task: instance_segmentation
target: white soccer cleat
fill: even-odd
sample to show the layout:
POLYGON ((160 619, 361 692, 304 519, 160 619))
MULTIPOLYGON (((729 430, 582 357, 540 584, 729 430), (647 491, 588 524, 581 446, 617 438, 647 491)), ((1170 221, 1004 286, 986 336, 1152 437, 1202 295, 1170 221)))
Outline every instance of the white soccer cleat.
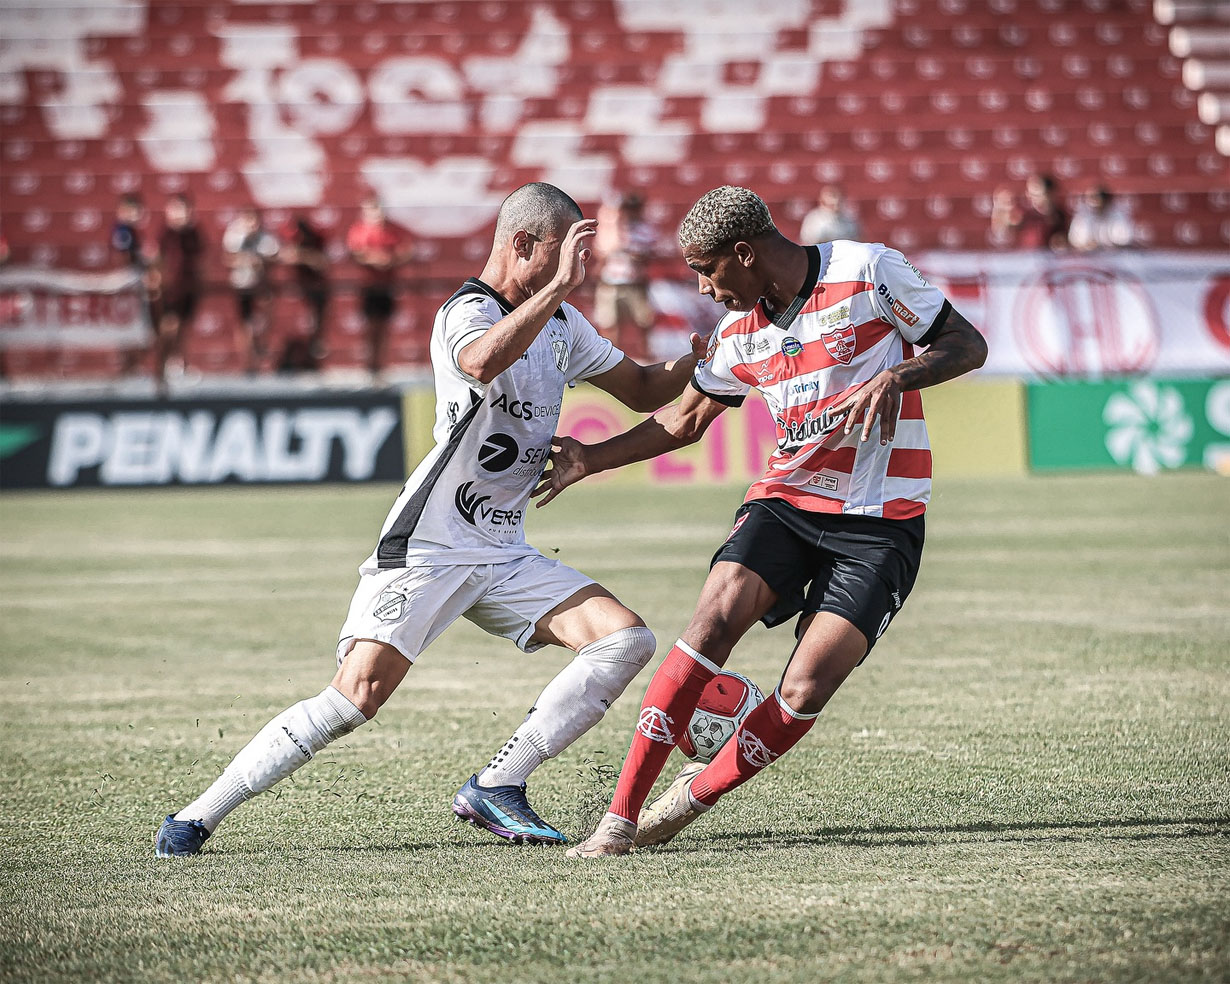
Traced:
POLYGON ((632 851, 637 828, 632 822, 607 812, 599 823, 597 828, 586 840, 566 851, 566 856, 577 858, 593 858, 626 855, 632 851))
POLYGON ((639 816, 634 842, 636 848, 665 844, 707 810, 697 808, 693 803, 689 794, 692 781, 705 767, 702 763, 694 762, 685 766, 661 795, 642 810, 639 816))

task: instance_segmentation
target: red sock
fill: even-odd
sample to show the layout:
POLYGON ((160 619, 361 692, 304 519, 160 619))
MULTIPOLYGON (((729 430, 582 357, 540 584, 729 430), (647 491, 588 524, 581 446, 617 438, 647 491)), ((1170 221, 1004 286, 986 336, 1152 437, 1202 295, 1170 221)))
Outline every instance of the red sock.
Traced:
POLYGON ((643 702, 638 724, 620 774, 610 812, 636 823, 642 805, 676 743, 676 736, 687 727, 705 686, 716 675, 717 667, 679 640, 652 678, 643 702))
POLYGON ((789 708, 776 691, 749 715, 734 736, 721 749, 710 764, 691 781, 690 794, 697 802, 711 806, 723 795, 750 779, 795 745, 812 727, 819 714, 801 715, 789 708))

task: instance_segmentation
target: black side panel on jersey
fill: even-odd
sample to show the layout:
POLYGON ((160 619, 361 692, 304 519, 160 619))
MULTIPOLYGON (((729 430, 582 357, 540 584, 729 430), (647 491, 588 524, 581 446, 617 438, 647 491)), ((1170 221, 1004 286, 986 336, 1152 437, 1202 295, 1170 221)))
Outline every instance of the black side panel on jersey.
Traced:
POLYGON ((404 567, 407 544, 411 538, 428 500, 444 470, 451 460, 482 405, 482 397, 477 392, 471 391, 471 405, 450 431, 448 442, 419 487, 410 498, 388 531, 381 539, 377 550, 378 566, 383 569, 404 567))

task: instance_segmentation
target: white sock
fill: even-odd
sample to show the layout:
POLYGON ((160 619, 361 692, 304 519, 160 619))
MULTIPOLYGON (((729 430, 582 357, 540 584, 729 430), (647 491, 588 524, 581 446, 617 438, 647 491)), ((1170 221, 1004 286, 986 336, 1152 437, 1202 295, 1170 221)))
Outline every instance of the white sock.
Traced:
POLYGON ((367 720, 345 696, 331 686, 316 696, 297 703, 275 717, 239 752, 217 780, 197 799, 176 813, 176 820, 198 820, 212 833, 224 817, 243 802, 268 789, 306 763, 329 743, 353 731, 367 720))
POLYGON ((619 630, 582 648, 545 688, 522 724, 504 746, 498 751, 478 778, 480 786, 521 785, 542 762, 557 755, 598 722, 635 676, 651 659, 656 647, 656 639, 648 628, 640 626, 619 630))

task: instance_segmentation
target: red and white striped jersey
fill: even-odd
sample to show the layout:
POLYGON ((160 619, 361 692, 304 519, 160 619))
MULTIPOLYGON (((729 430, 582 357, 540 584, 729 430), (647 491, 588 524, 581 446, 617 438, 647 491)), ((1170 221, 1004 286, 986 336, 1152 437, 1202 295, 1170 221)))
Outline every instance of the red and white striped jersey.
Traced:
POLYGON ((724 317, 713 334, 706 359, 698 365, 692 383, 701 393, 727 405, 739 405, 752 386, 760 391, 777 425, 777 451, 769 458, 764 476, 749 488, 745 501, 777 497, 807 511, 906 519, 922 514, 930 497, 931 455, 919 391, 904 392, 894 442, 881 447, 877 421, 867 442, 860 442, 861 420, 848 436, 843 433, 844 422, 831 422, 825 412, 872 377, 914 355, 914 343, 928 344, 930 331, 948 318, 949 302, 899 252, 883 245, 840 240, 809 248, 809 271, 801 292, 787 311, 770 315, 762 302, 751 312, 733 312, 724 317))

